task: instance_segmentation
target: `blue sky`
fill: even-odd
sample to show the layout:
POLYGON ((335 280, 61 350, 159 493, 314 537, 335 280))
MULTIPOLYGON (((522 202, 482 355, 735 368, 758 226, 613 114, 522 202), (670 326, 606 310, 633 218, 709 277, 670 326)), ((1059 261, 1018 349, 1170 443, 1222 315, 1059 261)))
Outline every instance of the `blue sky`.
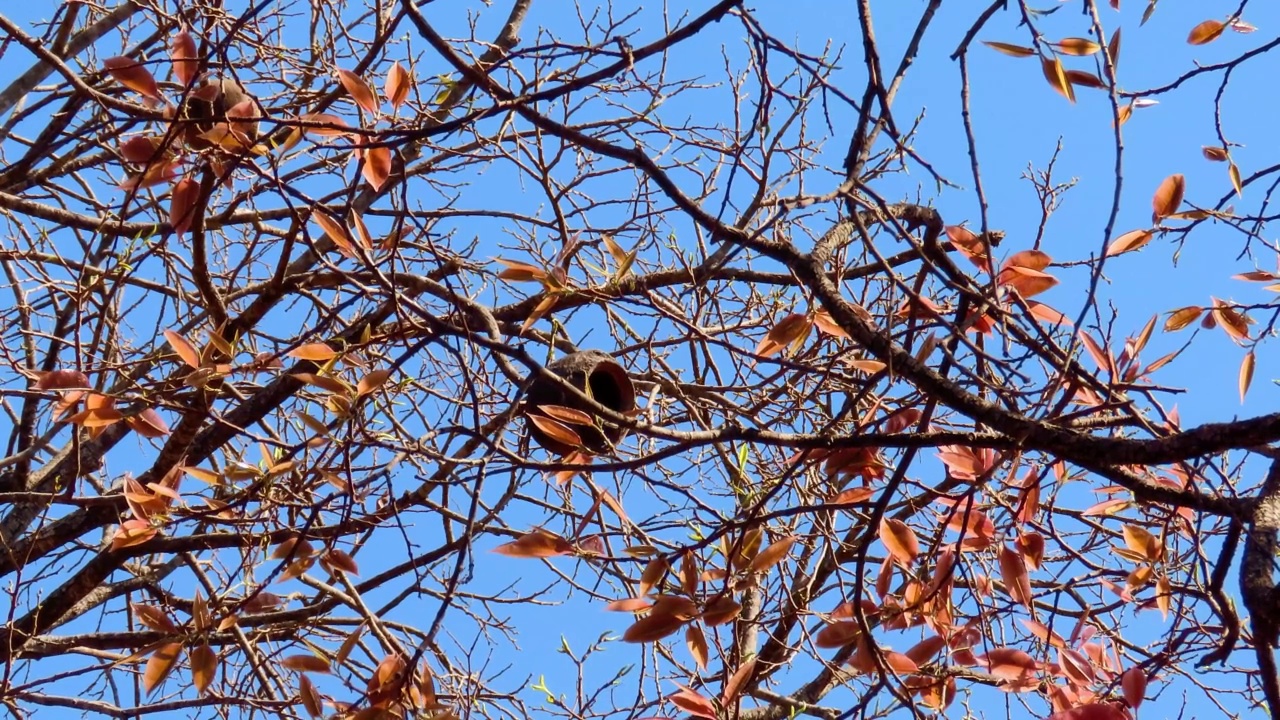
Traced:
MULTIPOLYGON (((1126 149, 1120 207, 1111 232, 1107 232, 1116 180, 1111 109, 1105 92, 1081 88, 1073 105, 1048 86, 1035 59, 1015 59, 976 44, 969 54, 974 123, 992 227, 1008 232, 1002 255, 1031 247, 1040 211, 1025 172, 1044 170, 1061 142, 1054 179, 1074 183, 1048 225, 1042 248, 1056 260, 1077 261, 1098 254, 1121 231, 1150 226, 1151 196, 1162 179, 1175 172, 1186 175, 1188 202, 1210 208, 1232 192, 1225 164, 1205 161, 1200 146, 1216 144, 1214 99, 1222 74, 1208 72, 1176 91, 1153 96, 1160 104, 1137 110, 1122 129, 1126 149)), ((945 2, 895 105, 895 117, 902 127, 920 121, 912 148, 958 187, 940 191, 919 165, 870 188, 890 201, 920 197, 938 206, 949 223, 977 225, 979 217, 959 113, 959 69, 949 57, 978 10, 973 2, 945 2)), ((1189 304, 1208 305, 1210 296, 1250 303, 1269 303, 1272 294, 1230 276, 1256 267, 1275 270, 1275 257, 1255 243, 1255 256, 1240 258, 1243 236, 1225 226, 1206 223, 1188 238, 1173 266, 1175 247, 1168 237, 1157 238, 1145 250, 1110 259, 1100 296, 1119 311, 1113 331, 1116 342, 1139 331, 1149 317, 1189 304)), ((1260 29, 1252 34, 1227 33, 1210 45, 1195 48, 1184 41, 1189 29, 1204 19, 1225 16, 1236 4, 1163 2, 1148 24, 1138 26, 1145 3, 1126 0, 1121 12, 1099 9, 1106 31, 1124 27, 1119 76, 1123 90, 1136 92, 1163 85, 1199 64, 1219 62, 1272 40, 1280 26, 1280 7, 1250 3, 1243 17, 1260 29)), ((492 658, 493 667, 511 664, 510 676, 542 676, 553 693, 568 693, 576 671, 567 656, 556 653, 562 641, 576 654, 606 634, 622 632, 631 619, 559 587, 546 594, 557 606, 501 607, 519 630, 519 655, 492 658)), ((1277 364, 1268 347, 1261 348, 1253 388, 1242 406, 1237 393, 1237 369, 1244 353, 1219 330, 1205 331, 1185 354, 1158 375, 1160 384, 1189 389, 1176 400, 1185 425, 1268 411, 1275 405, 1277 364)), ((858 95, 863 77, 853 2, 760 3, 754 14, 777 37, 809 53, 844 53, 835 83, 858 95)), ((1234 144, 1233 156, 1245 176, 1274 164, 1274 58, 1265 55, 1236 69, 1221 100, 1223 131, 1234 144)), ((722 21, 670 54, 672 73, 713 87, 665 103, 658 112, 665 121, 724 122, 723 56, 738 64, 745 56, 739 24, 722 21)), ((470 589, 478 593, 516 584, 513 594, 542 588, 558 579, 535 561, 498 557, 477 546, 470 589)), ((470 204, 489 194, 508 210, 547 215, 546 203, 507 166, 470 177, 470 204)), ((833 104, 830 131, 815 117, 808 131, 824 143, 825 170, 814 170, 806 181, 809 192, 825 192, 834 187, 853 120, 850 111, 833 104)), ((873 4, 880 47, 886 68, 894 67, 924 2, 890 0, 873 4)), ((506 7, 457 2, 428 4, 428 15, 448 33, 465 34, 464 10, 480 12, 479 37, 489 37, 506 7)), ((523 34, 526 43, 538 42, 537 26, 571 37, 578 19, 569 2, 537 2, 523 34)), ((631 682, 652 649, 612 642, 587 668, 587 679, 607 679, 620 667, 632 664, 631 682)), ((1076 3, 1041 2, 1057 11, 1037 21, 1048 38, 1087 36, 1090 22, 1076 3)), ((1079 266, 1052 270, 1064 282, 1039 299, 1075 318, 1088 272, 1079 266)), ((975 39, 1031 44, 1012 9, 998 14, 975 39)), ((634 47, 659 37, 664 10, 649 6, 625 25, 634 47)), ((512 257, 500 244, 505 230, 498 221, 475 221, 462 239, 481 237, 481 255, 512 257)), ((1006 710, 1003 695, 977 693, 977 712, 989 717, 1026 716, 1022 709, 1006 710)), ((624 479, 628 512, 638 517, 653 507, 636 477, 624 479)), ((596 315, 581 313, 567 327, 574 338, 604 341, 596 315)), ((1153 359, 1181 346, 1194 329, 1173 335, 1157 332, 1144 356, 1153 359)), ((1176 690, 1144 708, 1141 717, 1174 716, 1184 708, 1176 690)), ((626 221, 625 208, 594 211, 588 219, 596 228, 626 221)), ((1227 205, 1257 209, 1266 189, 1255 184, 1227 205)), ((2 11, 23 24, 33 20, 43 8, 29 3, 2 11)), ((821 232, 837 213, 829 205, 804 222, 809 231, 821 232)), ((550 561, 563 573, 581 572, 587 586, 595 579, 578 561, 565 558, 550 561)), ((675 217, 664 227, 691 245, 693 231, 687 220, 675 217)), ((625 195, 619 175, 602 182, 601 192, 625 195)), ((396 610, 411 617, 435 610, 426 601, 396 610)), ((1069 67, 1094 71, 1093 58, 1070 58, 1069 67)), ((428 62, 416 68, 420 78, 447 71, 428 62)), ((526 688, 521 696, 536 707, 543 694, 526 688)), ((5 62, 0 82, 25 65, 5 62)), ((465 648, 474 638, 460 630, 456 643, 465 648)), ((510 298, 511 289, 503 287, 487 297, 510 298)), ((1192 713, 1211 713, 1216 709, 1192 703, 1192 713)), ((418 519, 424 545, 433 536, 418 519)), ((421 54, 422 41, 412 38, 408 47, 421 54)), ((1135 617, 1138 623, 1152 622, 1150 612, 1135 617)), ((426 190, 415 200, 430 203, 426 190)), ((662 695, 675 689, 663 682, 662 695)))

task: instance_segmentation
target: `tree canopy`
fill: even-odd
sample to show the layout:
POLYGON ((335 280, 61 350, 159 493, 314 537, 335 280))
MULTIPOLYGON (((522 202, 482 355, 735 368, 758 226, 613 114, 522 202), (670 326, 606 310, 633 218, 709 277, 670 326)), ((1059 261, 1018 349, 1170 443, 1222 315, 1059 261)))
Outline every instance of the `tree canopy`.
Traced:
POLYGON ((68 1, 0 10, 1 409, 7 422, 0 459, 0 707, 13 716, 300 718, 494 718, 775 720, 986 716, 1110 720, 1181 712, 1280 715, 1280 596, 1274 578, 1280 515, 1280 413, 1270 412, 1280 250, 1268 233, 1280 171, 1267 114, 1280 15, 1247 0, 1172 8, 1153 0, 760 3, 519 0, 225 3, 208 0, 68 1))

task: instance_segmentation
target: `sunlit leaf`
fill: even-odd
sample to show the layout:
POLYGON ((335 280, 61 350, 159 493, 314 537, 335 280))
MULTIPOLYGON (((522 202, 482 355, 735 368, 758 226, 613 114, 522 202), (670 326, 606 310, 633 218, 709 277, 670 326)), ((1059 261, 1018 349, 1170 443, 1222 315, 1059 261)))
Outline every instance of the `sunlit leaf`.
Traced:
POLYGON ((176 666, 182 650, 182 645, 176 642, 164 644, 153 652, 145 667, 143 675, 143 688, 146 694, 152 694, 176 666))
POLYGON ((1067 38, 1052 44, 1064 54, 1078 56, 1086 56, 1094 54, 1101 50, 1101 45, 1087 38, 1073 37, 1067 38))
POLYGON ((312 672, 327 673, 331 672, 331 667, 328 661, 315 655, 308 654, 306 655, 295 655, 284 658, 279 662, 280 666, 286 669, 303 672, 312 672))
POLYGON ((170 57, 175 77, 182 86, 188 86, 198 76, 197 46, 192 36, 188 31, 184 30, 175 34, 170 40, 170 57))
POLYGON ((1066 75, 1061 59, 1054 55, 1052 58, 1042 56, 1042 71, 1052 88, 1071 102, 1076 102, 1073 87, 1066 75))
POLYGON ((1235 163, 1231 162, 1228 168, 1229 178, 1234 189, 1237 195, 1242 196, 1243 192, 1242 182, 1239 169, 1235 163))
POLYGON ((1219 146, 1202 146, 1202 155, 1208 160, 1216 162, 1224 162, 1228 161, 1230 157, 1227 149, 1219 146))
POLYGON ((1189 306, 1173 311, 1164 323, 1164 331, 1171 332, 1183 329, 1196 321, 1204 311, 1204 308, 1197 306, 1189 306))
POLYGON ((217 668, 217 655, 208 644, 203 643, 188 651, 188 660, 192 675, 193 684, 198 694, 204 695, 214 678, 217 668))
POLYGON ((405 101, 413 84, 413 80, 410 73, 397 60, 388 71, 384 91, 385 95, 393 108, 398 109, 405 101))
POLYGON ((336 72, 343 87, 357 104, 368 113, 376 114, 378 110, 378 102, 371 88, 359 75, 351 71, 338 68, 336 72))
POLYGON ((517 540, 495 547, 493 552, 511 557, 522 558, 546 558, 570 554, 574 551, 572 544, 563 538, 545 531, 539 530, 520 536, 517 540))
POLYGON ((103 61, 103 66, 112 78, 126 87, 147 97, 158 100, 160 96, 158 85, 153 75, 141 62, 127 57, 118 56, 109 58, 103 61))
POLYGON ((1163 180, 1153 197, 1152 201, 1153 213, 1152 222, 1157 223, 1162 219, 1176 213, 1183 200, 1185 189, 1185 177, 1181 174, 1173 174, 1163 180))
POLYGON ((709 700, 690 688, 681 686, 680 691, 668 697, 669 701, 685 712, 697 717, 707 718, 707 720, 716 720, 717 716, 715 705, 709 700))
POLYGON ((1016 601, 1029 609, 1033 607, 1033 598, 1028 571, 1021 554, 1008 546, 1003 546, 1000 551, 999 560, 1002 577, 1008 594, 1016 601))
POLYGON ((911 567, 919 553, 919 543, 913 530, 902 521, 894 518, 885 518, 880 522, 879 531, 879 538, 886 548, 890 556, 904 567, 911 567))
POLYGON ((1252 381, 1255 363, 1255 354, 1251 349, 1244 357, 1240 366, 1238 382, 1241 401, 1243 403, 1252 381))
POLYGON ((705 671, 708 665, 709 657, 708 645, 702 630, 699 626, 691 624, 686 630, 686 644, 699 669, 705 671))
POLYGON ((1210 19, 1202 22, 1194 27, 1190 32, 1187 39, 1188 43, 1194 45, 1201 45, 1206 44, 1216 39, 1222 34, 1226 27, 1225 23, 1220 21, 1210 19))
POLYGON ((1110 243, 1106 251, 1106 257, 1113 256, 1139 249, 1147 244, 1154 237, 1154 232, 1150 230, 1133 230, 1123 234, 1110 243))
POLYGON ((994 41, 981 41, 986 45, 1004 54, 1015 57, 1030 57, 1037 54, 1035 49, 1023 46, 994 41))
POLYGON ((750 572, 765 573, 784 559, 793 545, 797 542, 798 538, 794 536, 789 536, 781 539, 761 551, 752 561, 749 567, 750 572))
POLYGON ((392 150, 386 146, 377 146, 364 149, 362 173, 365 179, 374 190, 381 190, 389 178, 392 170, 392 150))

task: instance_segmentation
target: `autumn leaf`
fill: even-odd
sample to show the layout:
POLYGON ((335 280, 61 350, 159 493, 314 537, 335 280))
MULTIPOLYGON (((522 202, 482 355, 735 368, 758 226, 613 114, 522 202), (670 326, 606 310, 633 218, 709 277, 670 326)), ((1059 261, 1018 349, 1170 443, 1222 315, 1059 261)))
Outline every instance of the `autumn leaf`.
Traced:
POLYGON ((1076 56, 1087 56, 1098 52, 1102 46, 1095 42, 1086 38, 1073 37, 1067 38, 1052 44, 1056 47, 1064 54, 1076 56))
POLYGON ((758 573, 765 573, 784 559, 792 546, 799 539, 794 536, 788 536, 772 544, 760 552, 752 561, 749 570, 758 573))
POLYGON ((1155 233, 1150 230, 1134 230, 1123 234, 1111 242, 1108 246, 1105 255, 1109 257, 1139 249, 1149 243, 1155 233))
POLYGON ((143 686, 145 693, 149 694, 153 693, 176 666, 182 650, 182 644, 176 643, 167 643, 155 650, 146 664, 143 675, 143 686))
POLYGON ((139 61, 126 57, 117 56, 109 58, 103 61, 103 66, 112 78, 126 87, 149 98, 157 100, 161 98, 157 82, 151 72, 139 61))
POLYGON ((384 94, 393 107, 397 109, 405 102, 413 83, 410 73, 397 60, 389 70, 384 89, 384 94))
POLYGON ((327 673, 331 672, 331 667, 329 662, 315 655, 295 655, 284 658, 280 662, 280 666, 286 669, 302 672, 312 672, 327 673))
POLYGON ((682 690, 668 697, 668 700, 682 710, 692 715, 710 720, 716 720, 717 712, 714 704, 709 700, 690 688, 679 686, 682 690))
POLYGON ((1037 54, 1035 49, 1018 45, 994 41, 981 41, 986 45, 1004 54, 1015 57, 1031 57, 1037 54))
POLYGON ((352 237, 345 224, 341 222, 322 208, 315 207, 310 217, 319 225, 326 235, 343 254, 352 258, 358 257, 352 237))
POLYGON ((1066 74, 1060 59, 1055 55, 1052 59, 1042 56, 1042 70, 1045 77, 1053 88, 1071 102, 1075 103, 1075 96, 1073 88, 1066 74))
POLYGON ((386 146, 376 146, 364 149, 363 154, 364 163, 362 171, 365 179, 374 190, 381 190, 389 178, 392 170, 392 150, 386 146))
POLYGON ((1183 329, 1198 319, 1205 309, 1198 306, 1188 306, 1171 312, 1164 325, 1165 332, 1172 332, 1183 329))
POLYGON ((188 660, 192 675, 193 684, 198 694, 203 696, 214 679, 217 667, 217 655, 208 644, 203 643, 188 651, 188 660))
POLYGON ((708 665, 709 657, 708 645, 701 628, 696 625, 690 625, 686 630, 686 644, 699 669, 705 671, 708 665))
POLYGON ((1227 149, 1219 146, 1202 146, 1202 155, 1208 160, 1215 162, 1224 162, 1228 161, 1230 157, 1227 149))
POLYGON ((904 567, 911 567, 919 553, 919 544, 914 531, 902 521, 894 518, 886 518, 881 520, 879 528, 879 538, 884 545, 892 558, 904 567))
POLYGON ((1011 598, 1029 609, 1033 609, 1033 597, 1027 568, 1021 554, 1007 545, 1000 549, 999 561, 1002 577, 1007 592, 1011 598))
POLYGON ((343 69, 337 69, 337 74, 341 84, 356 103, 360 107, 370 114, 376 114, 378 110, 378 101, 367 83, 358 75, 351 71, 343 69))
POLYGON ((516 558, 545 558, 571 554, 573 550, 572 544, 567 540, 551 533, 540 530, 521 535, 517 540, 495 547, 492 552, 516 558))
POLYGON ((1000 284, 1015 290, 1024 298, 1029 298, 1044 292, 1056 286, 1059 281, 1052 276, 1037 270, 1019 266, 1012 266, 1000 271, 1000 284))
POLYGON ((175 34, 170 40, 170 58, 173 68, 174 75, 182 86, 189 86, 198 75, 197 48, 192 36, 188 31, 184 30, 175 34))
POLYGON ((1217 20, 1206 20, 1195 26, 1190 32, 1187 39, 1188 43, 1194 45, 1204 45, 1216 39, 1222 34, 1226 27, 1225 23, 1217 20))
POLYGON ((1176 213, 1183 200, 1185 189, 1185 177, 1181 174, 1173 174, 1163 180, 1152 199, 1153 213, 1152 222, 1157 223, 1162 219, 1176 213))
POLYGON ((1253 351, 1249 351, 1243 358, 1239 371, 1238 383, 1241 402, 1243 403, 1252 381, 1255 363, 1255 355, 1253 351))

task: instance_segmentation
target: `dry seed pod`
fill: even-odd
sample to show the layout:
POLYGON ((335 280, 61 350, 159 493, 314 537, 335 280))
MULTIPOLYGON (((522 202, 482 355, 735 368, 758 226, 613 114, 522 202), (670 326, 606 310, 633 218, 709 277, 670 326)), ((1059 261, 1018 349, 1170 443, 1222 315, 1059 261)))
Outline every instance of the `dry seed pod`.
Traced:
MULTIPOLYGON (((601 405, 621 414, 628 414, 636 408, 634 387, 626 371, 607 353, 597 350, 589 350, 568 355, 549 364, 547 368, 590 396, 601 405)), ((550 413, 539 411, 542 406, 557 406, 587 413, 595 421, 595 425, 571 424, 567 426, 582 439, 583 447, 594 454, 611 454, 613 446, 625 436, 625 429, 596 416, 587 402, 570 394, 555 383, 536 377, 527 393, 524 411, 526 415, 535 414, 550 417, 550 413)), ((552 437, 529 420, 527 424, 531 437, 541 446, 554 454, 566 455, 578 448, 552 437)))
POLYGON ((222 143, 222 147, 249 146, 257 141, 261 113, 254 98, 234 79, 210 77, 199 87, 192 90, 180 113, 180 118, 185 121, 184 138, 187 145, 194 150, 206 150, 218 144, 216 139, 211 140, 210 135, 219 136, 229 132, 239 137, 235 141, 222 143))

